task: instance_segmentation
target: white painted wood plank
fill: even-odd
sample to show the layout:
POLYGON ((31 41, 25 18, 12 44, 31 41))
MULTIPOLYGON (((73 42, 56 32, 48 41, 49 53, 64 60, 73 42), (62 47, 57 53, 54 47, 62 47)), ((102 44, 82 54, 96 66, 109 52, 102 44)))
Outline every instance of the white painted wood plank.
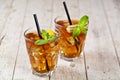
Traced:
POLYGON ((41 26, 48 25, 49 27, 49 24, 51 28, 51 24, 52 10, 52 0, 46 0, 42 1, 40 0, 32 1, 34 0, 29 0, 28 3, 27 14, 25 15, 26 19, 25 17, 25 22, 24 27, 25 25, 26 29, 31 27, 35 27, 35 22, 34 21, 33 14, 37 14, 38 19, 40 27, 41 26))
POLYGON ((119 67, 120 65, 120 0, 102 0, 103 2, 103 4, 104 8, 105 6, 104 11, 106 15, 108 25, 112 34, 111 33, 113 40, 114 46, 116 50, 116 54, 118 55, 119 61, 119 67))
POLYGON ((5 24, 10 13, 12 9, 11 10, 11 5, 13 1, 14 0, 0 0, 0 36, 2 36, 6 33, 4 31, 3 33, 5 26, 5 24))
MULTIPOLYGON (((80 16, 86 14, 90 16, 90 26, 87 38, 85 51, 88 76, 88 80, 99 80, 103 79, 104 80, 108 80, 112 79, 115 80, 119 80, 120 73, 119 68, 119 67, 114 49, 114 46, 113 46, 111 37, 109 32, 109 28, 106 19, 101 2, 102 1, 91 0, 86 2, 85 0, 81 0, 79 1, 80 5, 80 16)), ((32 75, 29 61, 25 46, 24 38, 23 37, 23 32, 20 34, 22 23, 25 7, 26 2, 20 0, 18 0, 14 2, 13 6, 14 7, 10 10, 13 11, 8 18, 8 20, 6 23, 7 28, 4 29, 4 32, 8 31, 0 47, 0 53, 2 53, 2 55, 0 55, 0 80, 10 80, 12 77, 12 73, 16 55, 17 53, 17 49, 20 35, 21 35, 22 36, 21 42, 17 59, 16 72, 15 70, 14 80, 37 80, 41 78, 32 75), (21 6, 20 2, 24 3, 21 6), (19 16, 15 16, 15 15, 19 14, 19 16), (17 9, 15 10, 15 12, 13 8, 17 9), (18 32, 15 31, 18 29, 18 32), (9 39, 9 43, 8 45, 8 41, 9 39), (13 16, 14 15, 14 18, 12 18, 13 16), (18 21, 15 23, 13 22, 18 21), (20 27, 15 27, 18 26, 20 27)), ((37 13, 41 24, 39 25, 43 25, 50 24, 51 26, 51 19, 53 15, 53 19, 58 15, 64 15, 65 12, 61 12, 59 13, 60 10, 62 10, 62 3, 60 7, 58 7, 62 1, 55 1, 53 2, 58 4, 57 5, 57 9, 59 10, 56 10, 56 4, 53 7, 54 11, 53 9, 54 14, 50 13, 52 12, 52 8, 51 7, 52 1, 48 2, 50 1, 45 0, 45 2, 41 1, 36 2, 34 1, 29 1, 28 3, 28 7, 24 23, 24 27, 23 31, 29 27, 35 26, 32 15, 33 13, 37 13), (46 2, 49 3, 44 9, 45 10, 42 9, 46 2), (41 5, 38 3, 42 2, 41 5), (49 15, 45 16, 47 13, 49 15), (43 13, 45 14, 44 16, 43 13)), ((76 67, 71 68, 69 63, 62 60, 59 60, 58 68, 55 73, 52 79, 59 80, 86 80, 85 75, 84 64, 84 60, 82 56, 76 63, 80 63, 74 66, 76 67), (78 68, 80 65, 80 69, 78 68)), ((117 14, 119 13, 114 13, 113 18, 108 18, 109 23, 113 19, 115 20, 117 14)), ((115 41, 119 40, 118 33, 116 34, 117 38, 115 37, 114 39, 115 41)), ((110 5, 113 4, 112 9, 115 5, 112 2, 112 1, 108 4, 110 5)), ((74 8, 73 6, 72 8, 72 12, 76 12, 74 8)), ((72 6, 73 5, 77 2, 72 2, 72 6)), ((110 8, 105 6, 106 10, 110 8)), ((109 12, 107 12, 107 15, 110 16, 109 12)), ((114 25, 115 24, 119 23, 115 21, 114 25)), ((117 48, 118 53, 119 52, 119 48, 117 48)), ((75 14, 71 12, 71 14, 75 15, 75 14)), ((111 14, 111 10, 109 10, 110 12, 111 14)), ((112 23, 109 25, 113 25, 112 23)), ((106 4, 107 2, 103 3, 106 4)), ((4 13, 7 13, 7 9, 6 12, 4 13)), ((118 46, 116 47, 119 47, 119 43, 118 46)), ((117 10, 114 11, 117 12, 117 10)))
MULTIPOLYGON (((55 79, 56 80, 86 80, 85 68, 84 63, 84 58, 82 55, 81 58, 73 64, 75 64, 75 67, 71 67, 70 64, 70 63, 60 59, 58 63, 58 66, 56 71, 54 75, 55 79)), ((69 11, 71 18, 78 18, 80 17, 79 6, 79 0, 65 0, 69 11)), ((53 22, 54 24, 54 19, 58 16, 63 16, 67 19, 66 13, 64 9, 63 2, 64 0, 54 0, 53 7, 53 22)))
POLYGON ((30 63, 28 55, 26 48, 25 39, 24 41, 24 36, 23 34, 26 29, 31 27, 36 28, 33 16, 34 12, 35 13, 37 14, 38 20, 40 24, 40 26, 43 25, 51 25, 51 21, 52 9, 52 0, 35 0, 37 1, 33 0, 29 0, 27 4, 27 8, 24 21, 24 25, 22 26, 24 26, 23 30, 21 34, 21 38, 20 47, 18 52, 18 56, 17 59, 15 72, 14 76, 14 80, 46 80, 46 78, 41 78, 32 74, 31 66, 30 63))
POLYGON ((5 24, 5 28, 4 30, 6 33, 6 35, 1 44, 0 49, 3 51, 0 51, 0 80, 12 80, 12 79, 14 68, 16 58, 19 45, 19 43, 20 39, 19 39, 21 31, 23 24, 22 25, 23 21, 24 13, 25 12, 26 0, 14 0, 14 3, 13 1, 11 7, 10 4, 6 3, 8 4, 4 4, 8 6, 5 8, 9 8, 6 11, 9 16, 8 17, 5 23, 3 21, 3 24, 5 24), (10 9, 10 13, 9 14, 8 13, 9 11, 10 9))
MULTIPOLYGON (((85 49, 85 56, 86 60, 87 74, 88 80, 119 80, 120 78, 120 70, 117 58, 115 52, 114 47, 112 41, 112 40, 109 29, 106 19, 106 15, 104 13, 103 6, 101 0, 80 0, 79 4, 80 8, 81 15, 82 15, 86 14, 90 16, 90 20, 89 29, 88 33, 87 38, 85 49)), ((107 7, 107 4, 106 5, 107 7)))

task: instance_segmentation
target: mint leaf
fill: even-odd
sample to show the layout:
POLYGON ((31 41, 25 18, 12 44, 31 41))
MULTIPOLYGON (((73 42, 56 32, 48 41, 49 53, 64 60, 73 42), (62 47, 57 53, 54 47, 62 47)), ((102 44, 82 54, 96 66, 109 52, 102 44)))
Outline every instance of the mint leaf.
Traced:
POLYGON ((78 24, 78 26, 83 27, 87 25, 89 21, 88 16, 84 15, 80 20, 78 24))
POLYGON ((84 15, 85 16, 81 17, 80 22, 79 20, 78 24, 74 29, 72 35, 74 37, 78 36, 81 32, 85 34, 87 34, 87 29, 84 27, 88 24, 89 20, 88 16, 84 15))
POLYGON ((82 33, 87 34, 87 29, 86 28, 82 28, 81 31, 82 33))
POLYGON ((42 30, 41 33, 43 39, 42 39, 35 41, 36 46, 37 45, 40 45, 48 43, 50 41, 57 39, 58 37, 54 35, 49 35, 49 34, 46 30, 42 30))
POLYGON ((50 36, 48 40, 54 40, 58 38, 57 36, 50 36))
POLYGON ((34 43, 37 45, 40 45, 48 43, 48 40, 46 40, 40 39, 42 40, 38 40, 34 43))
POLYGON ((76 26, 73 31, 73 32, 72 36, 75 37, 79 35, 80 33, 80 27, 78 26, 76 26))
POLYGON ((35 41, 35 44, 38 45, 42 45, 48 43, 50 41, 54 40, 58 38, 57 36, 52 36, 46 40, 42 39, 35 41))
POLYGON ((49 35, 46 30, 42 30, 41 33, 42 33, 42 37, 46 40, 47 40, 49 35))

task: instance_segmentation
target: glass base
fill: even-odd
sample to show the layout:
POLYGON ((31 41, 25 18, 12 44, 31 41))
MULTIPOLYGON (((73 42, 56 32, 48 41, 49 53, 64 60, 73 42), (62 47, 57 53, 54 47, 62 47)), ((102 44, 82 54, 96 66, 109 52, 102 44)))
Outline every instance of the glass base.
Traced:
POLYGON ((55 71, 52 71, 44 73, 39 73, 34 70, 32 70, 32 74, 36 75, 37 76, 43 77, 47 77, 53 73, 55 71))
POLYGON ((74 58, 68 58, 64 56, 61 55, 60 58, 64 60, 69 61, 71 62, 76 60, 83 55, 83 52, 81 52, 79 56, 74 58))
POLYGON ((69 58, 62 56, 60 56, 60 58, 66 60, 66 61, 70 61, 70 62, 74 61, 78 59, 78 57, 73 58, 69 58))

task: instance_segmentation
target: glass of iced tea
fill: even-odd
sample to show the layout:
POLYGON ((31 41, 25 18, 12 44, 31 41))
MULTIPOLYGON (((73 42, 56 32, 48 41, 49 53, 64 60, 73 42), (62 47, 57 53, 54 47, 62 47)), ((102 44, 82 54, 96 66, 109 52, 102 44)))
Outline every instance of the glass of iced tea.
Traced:
MULTIPOLYGON (((73 61, 79 57, 83 50, 85 42, 86 37, 86 33, 85 33, 81 31, 80 31, 80 33, 76 36, 74 38, 73 34, 73 31, 76 26, 78 26, 79 23, 80 25, 79 19, 71 19, 72 25, 69 24, 68 20, 63 17, 60 16, 60 17, 55 18, 54 23, 55 21, 55 27, 56 27, 55 29, 58 33, 60 36, 60 54, 62 59, 69 61, 73 61)), ((88 24, 89 23, 85 24, 85 28, 83 28, 87 31, 88 30, 87 26, 88 24)), ((79 31, 76 32, 75 30, 74 33, 75 33, 79 32, 79 31)))
MULTIPOLYGON (((43 44, 38 45, 37 43, 36 45, 36 41, 38 40, 42 40, 44 39, 40 39, 36 31, 37 30, 31 29, 27 29, 24 33, 24 34, 26 45, 27 50, 31 65, 32 69, 32 73, 41 77, 47 76, 52 73, 55 69, 57 64, 58 59, 59 47, 59 43, 58 45, 59 38, 55 38, 53 41, 53 39, 43 43, 43 44)), ((52 34, 54 34, 53 32, 52 34)))

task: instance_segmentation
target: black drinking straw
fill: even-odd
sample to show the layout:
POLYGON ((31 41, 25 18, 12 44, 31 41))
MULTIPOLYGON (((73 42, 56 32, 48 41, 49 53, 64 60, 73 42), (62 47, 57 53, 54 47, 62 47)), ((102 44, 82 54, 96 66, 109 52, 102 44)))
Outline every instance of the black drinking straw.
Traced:
POLYGON ((69 24, 72 25, 72 24, 69 13, 67 7, 66 3, 65 2, 64 0, 63 3, 65 10, 66 13, 68 18, 69 24))
MULTIPOLYGON (((40 38, 41 40, 42 38, 42 36, 40 34, 40 29, 38 21, 37 16, 38 15, 34 14, 33 15, 36 25, 37 31, 40 38)), ((48 71, 50 70, 48 64, 46 57, 45 56, 46 62, 46 67, 48 71)), ((43 48, 44 48, 44 47, 43 46, 43 48)), ((49 75, 49 77, 50 77, 50 76, 49 75)), ((50 79, 49 78, 49 80, 50 80, 50 79)))
POLYGON ((42 36, 40 34, 40 29, 38 21, 37 16, 38 15, 34 14, 33 15, 35 22, 38 34, 40 38, 41 40, 42 38, 42 36))

